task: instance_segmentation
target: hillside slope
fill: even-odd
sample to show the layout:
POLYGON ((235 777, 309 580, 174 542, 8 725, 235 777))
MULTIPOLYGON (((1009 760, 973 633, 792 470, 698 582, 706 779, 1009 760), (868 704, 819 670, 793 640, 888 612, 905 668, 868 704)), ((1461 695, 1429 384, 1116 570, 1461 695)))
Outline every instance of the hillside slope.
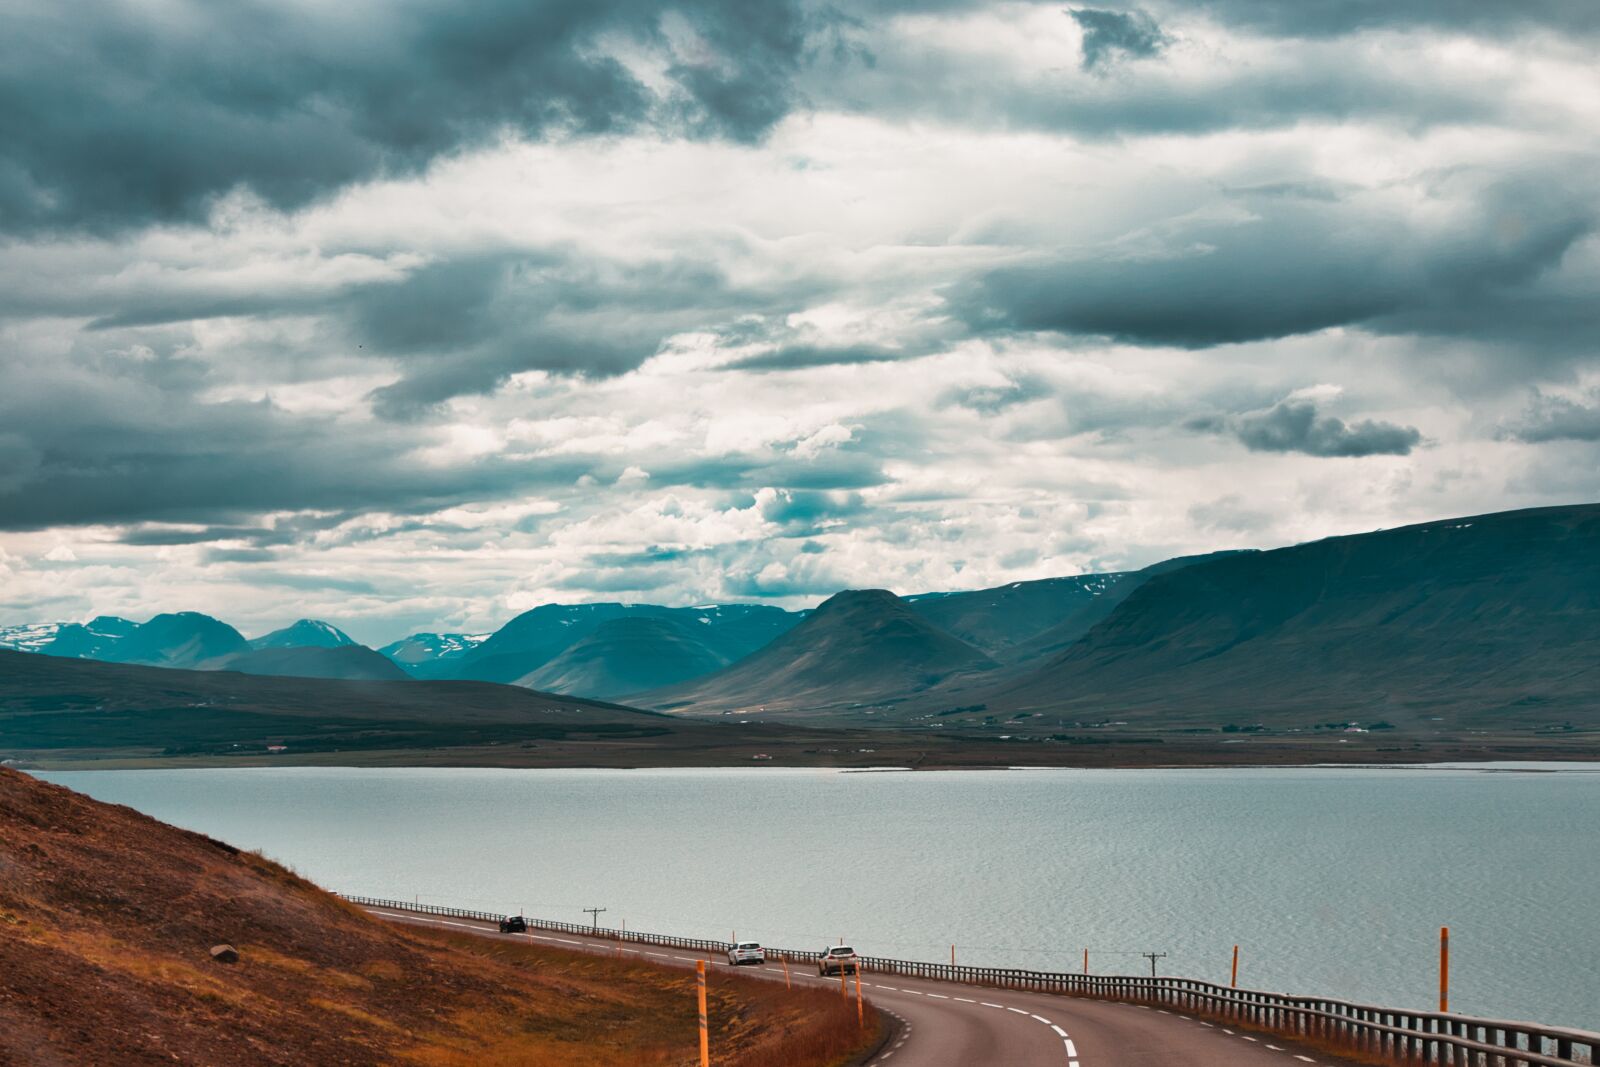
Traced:
POLYGON ((1207 561, 1150 578, 1082 639, 1030 675, 985 695, 990 707, 1174 723, 1293 723, 1343 717, 1383 720, 1401 728, 1434 722, 1463 727, 1600 722, 1600 504, 1455 519, 1207 561))
POLYGON ((794 628, 761 650, 712 675, 630 698, 644 706, 695 714, 741 709, 774 712, 810 710, 905 697, 934 685, 956 673, 990 670, 997 665, 989 656, 929 623, 898 597, 886 590, 851 590, 834 595, 794 628))
POLYGON ((484 683, 404 681, 360 681, 257 676, 221 671, 187 671, 59 658, 0 651, 0 750, 12 755, 60 749, 130 749, 158 754, 235 754, 281 745, 294 752, 325 752, 544 741, 574 736, 636 737, 669 734, 677 725, 663 716, 597 702, 484 683))
POLYGON ((1003 658, 1010 665, 1029 665, 1028 669, 1036 669, 1040 663, 1058 655, 1112 615, 1119 605, 1150 579, 1195 564, 1241 554, 1252 550, 1230 550, 1215 553, 1171 558, 1136 571, 1100 576, 1109 580, 1096 596, 1076 600, 1062 617, 1052 625, 1007 649, 1003 658))
POLYGON ((713 672, 730 662, 701 640, 701 636, 670 618, 626 617, 609 620, 532 673, 516 680, 515 684, 544 691, 609 699, 673 684, 713 672))
POLYGON ((408 680, 412 677, 388 658, 357 643, 335 646, 261 647, 197 664, 198 669, 235 671, 255 675, 333 679, 408 680))
MULTIPOLYGON (((544 1063, 612 1067, 688 1063, 696 1040, 692 975, 638 963, 568 954, 519 943, 434 935, 378 922, 267 859, 0 767, 0 1064, 88 1067, 181 1063, 217 1065, 428 1064, 440 1067, 544 1063), (216 963, 208 950, 221 943, 236 948, 237 962, 216 963)), ((723 977, 713 984, 710 1016, 720 1063, 740 1067, 779 1062, 811 1067, 841 1061, 873 1036, 856 1030, 854 1007, 825 989, 789 994, 776 984, 723 977), (791 1041, 823 1038, 811 1055, 798 1055, 791 1041)))
POLYGON ((924 593, 903 598, 912 609, 933 624, 999 660, 1009 660, 1016 649, 1101 600, 1112 597, 1128 574, 1106 573, 1017 582, 995 588, 951 593, 924 593))

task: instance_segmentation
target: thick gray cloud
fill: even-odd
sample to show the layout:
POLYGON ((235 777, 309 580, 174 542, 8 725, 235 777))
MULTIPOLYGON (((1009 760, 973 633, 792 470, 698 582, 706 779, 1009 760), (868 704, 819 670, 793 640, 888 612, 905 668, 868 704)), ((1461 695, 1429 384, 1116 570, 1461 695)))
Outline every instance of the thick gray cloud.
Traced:
POLYGON ((1136 10, 1127 12, 1090 8, 1069 9, 1070 15, 1083 31, 1082 65, 1085 70, 1092 70, 1120 56, 1140 58, 1157 55, 1166 43, 1166 37, 1148 13, 1136 10))
POLYGON ((1421 441, 1421 433, 1414 428, 1381 421, 1365 420, 1348 424, 1338 417, 1320 413, 1315 402, 1309 399, 1289 398, 1267 409, 1229 416, 1204 416, 1189 420, 1187 427, 1198 431, 1228 434, 1235 437, 1250 450, 1258 452, 1295 453, 1328 458, 1351 458, 1378 455, 1408 455, 1421 441))
MULTIPOLYGON (((1202 347, 1286 337, 1338 326, 1366 325, 1381 333, 1450 333, 1476 318, 1481 302, 1547 304, 1529 284, 1557 264, 1574 244, 1595 231, 1594 205, 1560 183, 1523 178, 1494 180, 1453 197, 1462 206, 1451 226, 1429 229, 1381 204, 1251 195, 1249 216, 1199 222, 1176 230, 1153 249, 1066 258, 995 270, 952 292, 952 305, 975 329, 1048 331, 1100 335, 1136 343, 1202 347)), ((1575 320, 1513 315, 1510 330, 1532 334, 1571 333, 1575 320)), ((1593 317, 1592 305, 1571 305, 1575 316, 1593 317)))
POLYGON ((113 228, 154 220, 199 218, 213 198, 243 185, 278 206, 297 206, 351 181, 416 169, 441 154, 488 143, 506 131, 536 137, 555 130, 597 135, 658 121, 698 135, 750 140, 759 137, 796 102, 790 82, 804 51, 805 19, 792 1, 751 5, 738 0, 679 0, 666 6, 637 0, 487 0, 468 4, 397 0, 362 10, 263 3, 132 5, 100 0, 71 7, 37 1, 8 9, 0 49, 0 226, 7 230, 113 228), (664 91, 645 86, 606 45, 617 40, 634 50, 670 57, 664 91), (680 19, 687 41, 669 42, 668 19, 680 19))
MULTIPOLYGON (((569 484, 593 468, 590 458, 568 457, 531 462, 502 458, 460 466, 422 465, 410 453, 420 442, 401 427, 351 432, 335 418, 291 415, 266 400, 207 403, 198 399, 207 383, 203 367, 171 354, 132 360, 103 352, 88 375, 73 365, 0 360, 0 422, 26 443, 32 462, 12 478, 0 480, 0 529, 33 529, 47 526, 148 521, 231 524, 267 511, 312 509, 339 512, 372 508, 425 509, 510 493, 536 485, 569 484)), ((215 532, 229 539, 242 533, 231 526, 215 532)), ((156 543, 173 543, 169 535, 150 535, 156 543)))
POLYGON ((1567 440, 1600 441, 1600 390, 1592 390, 1580 399, 1537 393, 1526 410, 1519 418, 1509 421, 1501 430, 1501 436, 1532 443, 1567 440))

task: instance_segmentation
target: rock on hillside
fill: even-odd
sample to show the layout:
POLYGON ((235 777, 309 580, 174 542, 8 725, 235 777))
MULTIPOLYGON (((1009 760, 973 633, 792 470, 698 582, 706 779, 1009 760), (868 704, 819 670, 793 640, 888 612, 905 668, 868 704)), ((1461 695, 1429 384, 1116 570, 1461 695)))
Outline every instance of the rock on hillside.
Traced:
POLYGON ((714 674, 690 682, 653 691, 630 699, 643 706, 694 714, 736 709, 764 709, 769 712, 804 711, 909 696, 959 673, 989 670, 997 664, 982 652, 934 626, 888 590, 853 590, 839 593, 822 604, 799 625, 759 651, 714 674))

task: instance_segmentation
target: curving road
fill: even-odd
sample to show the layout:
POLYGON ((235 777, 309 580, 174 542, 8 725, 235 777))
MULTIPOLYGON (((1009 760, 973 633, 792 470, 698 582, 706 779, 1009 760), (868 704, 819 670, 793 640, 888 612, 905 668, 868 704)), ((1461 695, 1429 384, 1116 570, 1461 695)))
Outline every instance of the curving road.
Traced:
MULTIPOLYGON (((1275 1036, 1256 1033, 1166 1010, 1040 993, 1022 992, 868 973, 862 983, 873 1003, 900 1023, 892 1042, 869 1062, 884 1067, 1157 1067, 1299 1067, 1303 1064, 1355 1067, 1355 1063, 1275 1036)), ((389 921, 452 929, 501 938, 494 924, 462 919, 448 919, 367 907, 369 913, 389 921)), ((615 940, 531 930, 528 939, 581 951, 617 954, 615 940)), ((691 964, 708 957, 673 948, 628 944, 623 952, 669 965, 691 964)), ((837 978, 821 979, 812 971, 791 964, 789 972, 795 982, 838 984, 837 978)), ((741 974, 783 981, 780 966, 741 968, 741 974)), ((727 969, 725 960, 713 956, 710 963, 727 969)))

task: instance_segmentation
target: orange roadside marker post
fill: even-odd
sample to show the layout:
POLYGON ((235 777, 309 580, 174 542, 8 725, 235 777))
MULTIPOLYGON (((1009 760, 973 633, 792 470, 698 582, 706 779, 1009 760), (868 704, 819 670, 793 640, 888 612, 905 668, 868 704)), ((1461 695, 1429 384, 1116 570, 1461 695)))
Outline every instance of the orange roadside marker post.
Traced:
POLYGON ((864 1008, 862 996, 862 983, 860 966, 858 961, 855 972, 855 977, 856 997, 858 1012, 858 1026, 864 1029, 864 1008))
POLYGON ((1083 951, 1083 974, 1087 975, 1089 972, 1089 965, 1088 961, 1089 951, 1086 947, 1083 951))
POLYGON ((786 957, 780 955, 780 962, 782 966, 785 978, 786 985, 786 989, 792 990, 792 984, 787 963, 786 957))
POLYGON ((1440 962, 1439 985, 1439 1012, 1448 1014, 1449 952, 1449 926, 1443 926, 1440 931, 1440 962))
POLYGON ((844 971, 842 961, 838 970, 842 997, 848 998, 848 984, 846 972, 844 971))
POLYGON ((953 943, 950 947, 951 966, 954 967, 956 964, 956 955, 955 946, 953 943))
POLYGON ((1230 988, 1236 988, 1237 986, 1239 947, 1237 943, 1233 948, 1231 977, 1230 982, 1230 988))
POLYGON ((705 961, 697 961, 698 1010, 700 1053, 700 1067, 710 1067, 707 1006, 706 967, 705 961))

